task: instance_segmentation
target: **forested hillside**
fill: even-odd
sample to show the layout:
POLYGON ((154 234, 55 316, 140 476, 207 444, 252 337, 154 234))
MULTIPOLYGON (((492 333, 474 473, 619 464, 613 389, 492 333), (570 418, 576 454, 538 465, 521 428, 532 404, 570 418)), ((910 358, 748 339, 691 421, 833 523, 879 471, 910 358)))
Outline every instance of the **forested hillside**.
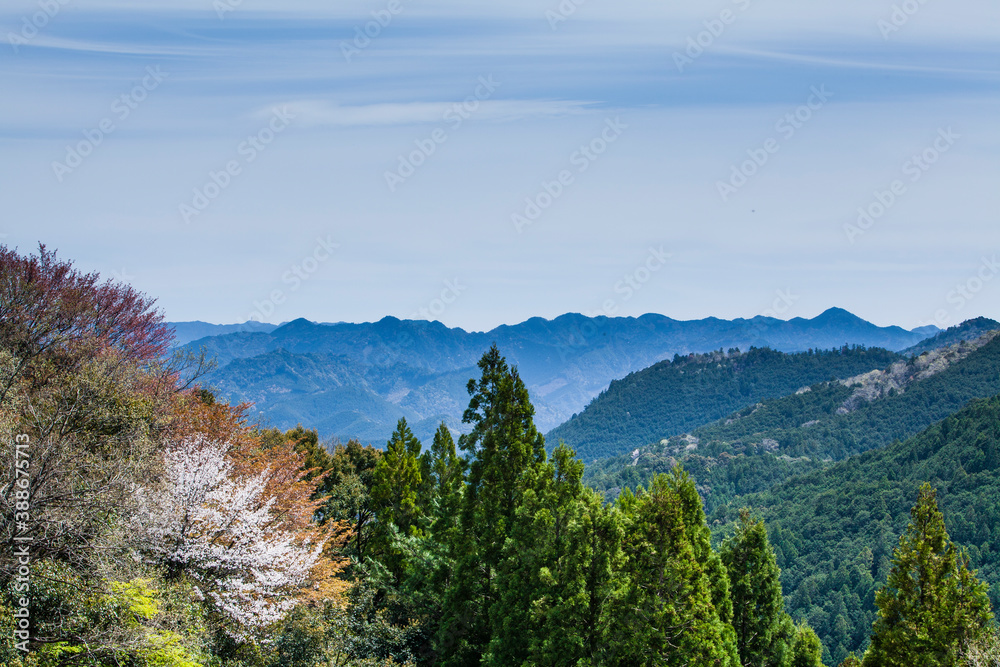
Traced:
POLYGON ((975 339, 988 332, 1000 330, 1000 322, 989 318, 977 317, 963 322, 938 333, 912 346, 901 351, 901 354, 909 356, 917 356, 923 353, 943 347, 950 346, 962 341, 975 339))
POLYGON ((968 341, 894 365, 882 372, 851 379, 850 385, 839 382, 823 383, 781 398, 765 401, 693 431, 689 435, 667 439, 622 456, 596 462, 588 467, 587 483, 614 496, 618 489, 645 482, 649 477, 680 462, 694 475, 710 509, 739 495, 760 491, 788 476, 822 466, 824 461, 842 459, 913 435, 958 410, 973 399, 992 396, 1000 392, 1000 338, 988 333, 975 341, 968 341))
POLYGON ((674 357, 672 361, 664 361, 615 381, 580 413, 547 434, 549 442, 562 441, 574 448, 582 459, 589 462, 599 458, 617 455, 703 425, 764 399, 783 396, 818 382, 852 376, 889 365, 901 357, 882 348, 845 347, 834 350, 819 350, 788 354, 765 348, 754 348, 744 353, 734 350, 674 357))
POLYGON ((835 662, 866 645, 875 615, 875 593, 885 580, 898 539, 907 522, 907 513, 921 484, 928 481, 935 486, 950 536, 967 549, 973 566, 990 586, 989 593, 995 609, 1000 605, 1000 396, 976 401, 917 436, 789 480, 759 494, 745 496, 709 514, 709 522, 718 527, 736 520, 739 508, 749 506, 766 521, 775 551, 790 612, 796 619, 806 619, 816 629, 835 662))

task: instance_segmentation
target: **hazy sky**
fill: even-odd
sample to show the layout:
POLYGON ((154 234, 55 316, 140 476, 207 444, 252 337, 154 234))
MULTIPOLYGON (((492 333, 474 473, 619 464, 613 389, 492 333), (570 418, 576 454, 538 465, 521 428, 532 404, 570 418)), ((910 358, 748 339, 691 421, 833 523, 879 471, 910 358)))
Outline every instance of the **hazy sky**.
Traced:
POLYGON ((1000 5, 991 0, 730 0, 662 3, 600 0, 527 1, 317 0, 4 0, 0 9, 0 241, 28 252, 41 241, 85 269, 124 279, 156 298, 169 320, 367 321, 389 315, 432 319, 474 330, 567 312, 626 315, 656 312, 680 319, 769 315, 809 317, 837 305, 879 324, 947 326, 976 315, 1000 316, 1000 5))

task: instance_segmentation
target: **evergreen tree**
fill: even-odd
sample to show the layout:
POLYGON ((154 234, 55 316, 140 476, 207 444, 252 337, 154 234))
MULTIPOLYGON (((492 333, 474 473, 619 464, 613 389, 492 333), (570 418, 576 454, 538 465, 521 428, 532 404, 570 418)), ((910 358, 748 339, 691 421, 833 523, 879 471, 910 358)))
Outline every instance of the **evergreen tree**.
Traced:
POLYGON ((451 548, 459 541, 460 529, 458 520, 463 489, 465 461, 457 455, 455 443, 447 427, 442 423, 435 434, 431 448, 421 458, 427 462, 425 467, 429 472, 424 487, 430 495, 427 514, 422 520, 425 527, 420 536, 403 537, 398 543, 405 552, 407 571, 401 596, 409 606, 409 617, 415 620, 422 630, 424 642, 414 651, 428 663, 434 662, 432 641, 440 626, 447 592, 452 584, 456 560, 451 548))
POLYGON ((713 599, 713 582, 709 575, 711 558, 699 558, 699 527, 687 525, 693 519, 690 492, 694 483, 676 468, 671 476, 660 474, 651 481, 649 489, 636 495, 624 491, 618 502, 625 518, 625 560, 620 588, 612 605, 612 624, 616 629, 609 641, 604 663, 615 665, 676 665, 697 664, 739 667, 739 661, 732 627, 722 620, 713 599))
POLYGON ((429 471, 429 494, 432 500, 433 506, 428 513, 431 518, 431 529, 439 541, 446 542, 445 534, 449 531, 457 528, 461 507, 462 492, 464 487, 466 462, 457 452, 456 445, 447 426, 442 422, 434 435, 427 467, 429 471))
POLYGON ((498 575, 499 600, 494 608, 492 641, 482 664, 500 666, 516 664, 550 665, 591 664, 602 645, 601 620, 611 581, 611 562, 621 538, 609 508, 604 507, 596 493, 584 487, 581 481, 584 465, 569 448, 561 444, 553 453, 553 461, 526 472, 526 488, 507 542, 498 575))
POLYGON ((374 505, 371 494, 373 488, 375 470, 383 455, 382 450, 370 445, 363 446, 356 440, 351 440, 345 445, 338 444, 333 448, 331 464, 323 483, 329 490, 324 504, 318 512, 321 521, 346 521, 349 527, 348 542, 341 546, 341 552, 357 563, 363 563, 369 554, 369 546, 376 532, 377 525, 374 505))
POLYGON ((920 490, 917 502, 911 511, 911 521, 896 550, 886 586, 877 595, 878 616, 873 625, 871 645, 863 660, 864 667, 952 666, 957 664, 963 652, 985 634, 992 618, 986 585, 977 579, 974 571, 970 570, 968 556, 950 541, 941 513, 938 509, 935 490, 925 483, 920 490))
POLYGON ((405 418, 401 418, 387 444, 387 449, 375 467, 371 494, 378 521, 374 542, 376 553, 397 583, 403 575, 404 564, 401 552, 393 543, 395 534, 407 536, 419 533, 420 510, 418 506, 418 492, 422 483, 419 460, 421 444, 408 427, 405 418))
MULTIPOLYGON (((698 562, 704 569, 708 578, 712 602, 722 622, 731 626, 733 617, 733 605, 730 593, 730 582, 725 566, 720 556, 711 546, 711 532, 707 524, 702 502, 693 479, 679 464, 667 478, 670 487, 680 500, 686 534, 694 549, 694 553, 698 562)), ((724 628, 726 643, 735 645, 736 637, 730 628, 724 628)))
POLYGON ((790 637, 788 632, 791 623, 784 611, 779 569, 763 522, 751 518, 748 510, 742 510, 735 535, 722 544, 721 556, 729 577, 733 614, 732 624, 736 633, 738 650, 742 664, 763 667, 781 666, 790 637))
POLYGON ((823 651, 822 645, 814 630, 803 623, 796 628, 791 647, 789 667, 823 667, 822 657, 823 651))
POLYGON ((452 552, 457 560, 454 582, 449 591, 436 647, 443 665, 463 665, 478 664, 490 641, 492 609, 498 598, 498 588, 494 578, 503 556, 502 550, 510 530, 523 488, 522 475, 545 460, 544 439, 533 423, 534 409, 530 402, 527 389, 516 370, 509 367, 494 344, 478 363, 482 378, 469 381, 470 404, 463 416, 463 422, 472 424, 472 431, 459 439, 460 448, 469 454, 468 482, 462 500, 460 523, 461 531, 452 552))
POLYGON ((431 448, 415 460, 420 472, 420 482, 415 489, 418 522, 405 534, 397 528, 393 530, 391 543, 396 561, 405 569, 398 580, 391 580, 373 568, 384 579, 378 602, 389 610, 387 618, 395 625, 405 629, 408 643, 407 647, 420 664, 435 664, 434 639, 440 627, 446 594, 451 586, 455 563, 451 548, 456 541, 459 529, 458 516, 462 494, 464 462, 457 454, 455 444, 447 427, 442 423, 435 434, 431 448))

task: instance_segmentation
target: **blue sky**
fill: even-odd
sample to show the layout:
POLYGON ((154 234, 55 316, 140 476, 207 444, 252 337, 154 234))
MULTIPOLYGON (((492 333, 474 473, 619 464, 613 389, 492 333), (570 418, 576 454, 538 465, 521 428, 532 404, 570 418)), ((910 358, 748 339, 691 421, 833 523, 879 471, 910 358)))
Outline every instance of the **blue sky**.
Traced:
POLYGON ((0 9, 0 232, 3 242, 28 251, 41 241, 88 270, 127 280, 154 297, 170 320, 369 321, 388 315, 435 319, 472 330, 567 312, 619 315, 659 312, 676 318, 814 315, 835 305, 880 324, 947 326, 977 315, 999 317, 1000 177, 1000 7, 990 2, 798 2, 771 0, 653 3, 624 1, 494 2, 199 0, 151 1, 7 0, 0 9))

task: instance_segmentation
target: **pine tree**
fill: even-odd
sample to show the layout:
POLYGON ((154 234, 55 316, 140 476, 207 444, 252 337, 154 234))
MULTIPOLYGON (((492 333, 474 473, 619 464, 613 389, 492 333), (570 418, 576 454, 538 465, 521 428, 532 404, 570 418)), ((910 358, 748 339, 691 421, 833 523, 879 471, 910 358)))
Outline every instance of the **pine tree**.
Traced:
POLYGON ((452 552, 452 547, 457 544, 460 536, 459 514, 463 490, 465 461, 457 455, 454 441, 446 425, 442 423, 435 434, 426 465, 430 475, 425 486, 432 497, 428 504, 428 513, 423 519, 424 529, 420 537, 407 541, 410 564, 407 586, 408 596, 413 599, 415 607, 436 621, 441 618, 446 592, 450 586, 455 566, 455 556, 452 552))
POLYGON ((917 502, 911 511, 911 521, 896 550, 886 586, 877 595, 878 617, 874 623, 871 645, 863 660, 864 667, 952 666, 957 664, 963 652, 985 634, 992 618, 986 585, 977 579, 974 571, 970 570, 968 556, 950 541, 936 501, 936 493, 927 483, 920 490, 917 502))
MULTIPOLYGON (((698 562, 704 569, 708 578, 712 601, 721 621, 725 624, 731 626, 733 617, 733 604, 731 599, 729 578, 721 557, 711 546, 711 532, 707 524, 702 502, 694 481, 679 464, 667 478, 671 488, 680 499, 686 533, 694 549, 695 556, 698 562)), ((726 642, 735 646, 735 633, 730 632, 730 628, 725 628, 726 642)))
POLYGON ((523 488, 523 473, 545 461, 544 439, 533 424, 534 409, 530 402, 527 389, 516 370, 509 367, 494 344, 480 360, 481 379, 469 381, 470 404, 463 416, 463 422, 473 425, 471 432, 462 436, 459 445, 469 456, 468 482, 463 496, 460 522, 461 532, 451 550, 457 560, 454 582, 450 589, 437 641, 437 649, 443 665, 461 665, 478 664, 490 641, 492 609, 498 598, 498 589, 494 577, 503 556, 502 550, 510 530, 523 488))
POLYGON ((790 638, 787 632, 790 623, 784 611, 784 603, 780 582, 780 572, 763 523, 750 518, 749 510, 742 510, 735 535, 722 544, 721 556, 729 577, 731 599, 734 612, 732 623, 736 633, 738 650, 742 664, 763 667, 780 666, 790 638))

